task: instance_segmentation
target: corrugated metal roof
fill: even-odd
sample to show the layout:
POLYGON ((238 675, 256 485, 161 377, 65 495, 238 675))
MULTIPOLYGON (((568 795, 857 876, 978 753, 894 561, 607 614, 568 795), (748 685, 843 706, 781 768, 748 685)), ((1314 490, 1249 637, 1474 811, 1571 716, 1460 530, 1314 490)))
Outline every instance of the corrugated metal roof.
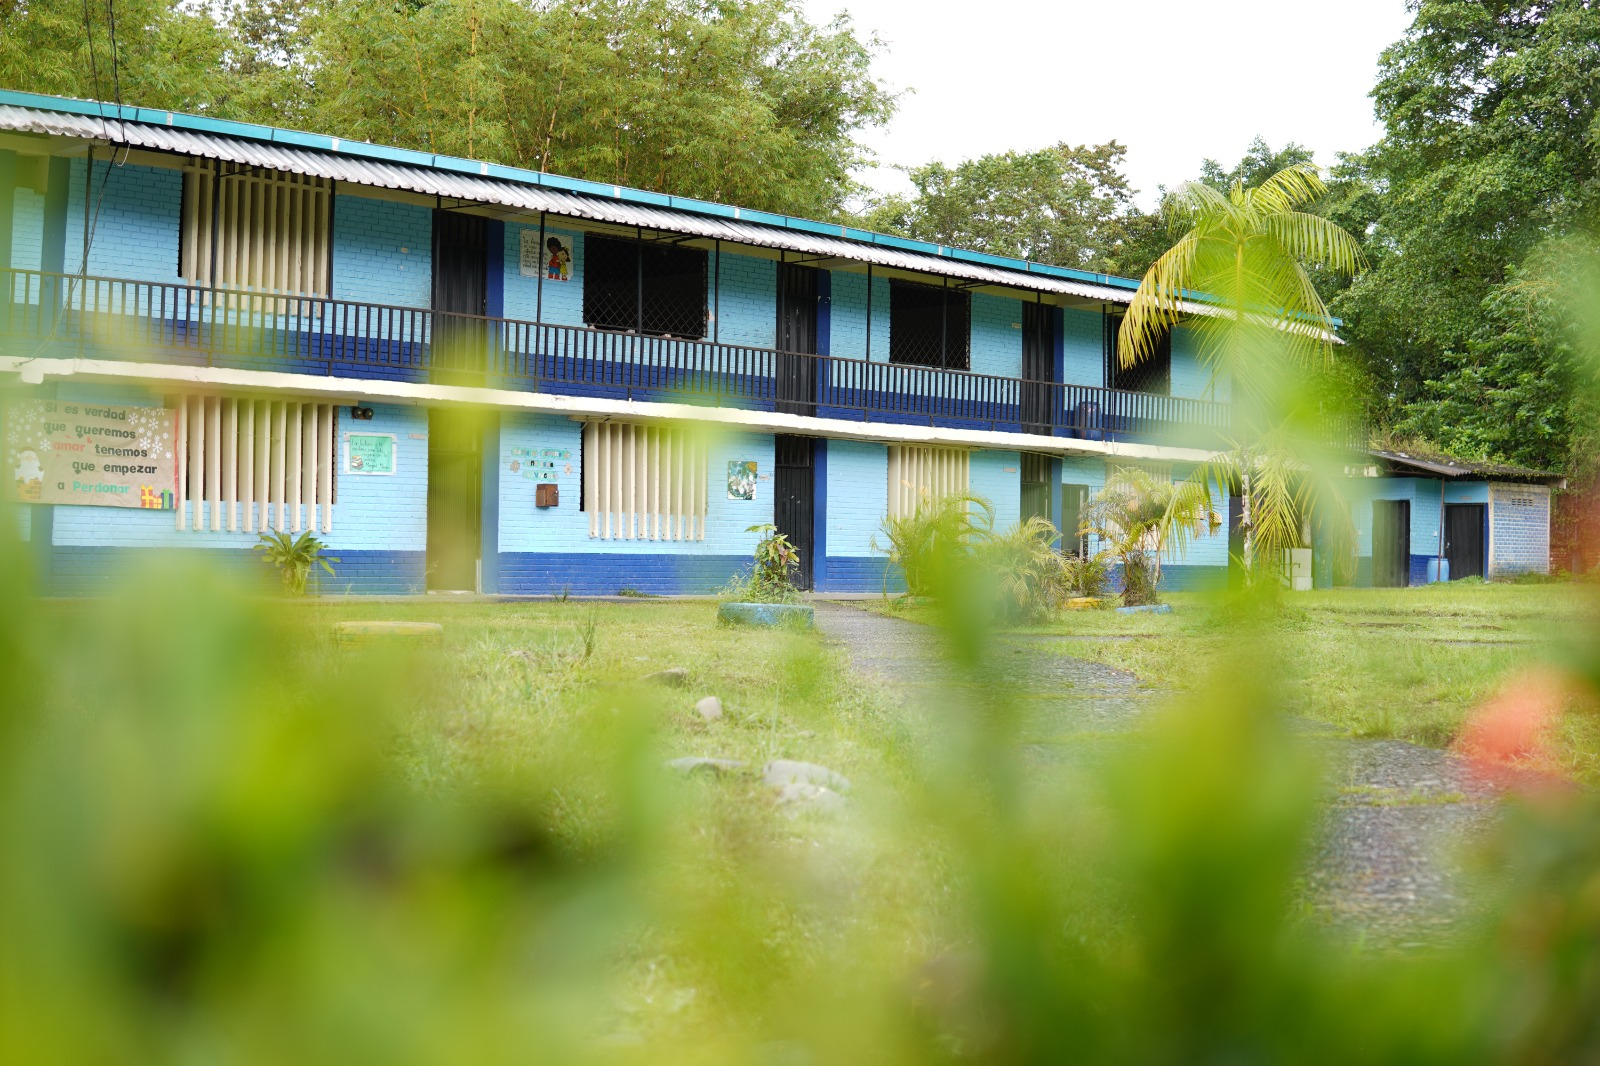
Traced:
MULTIPOLYGON (((620 225, 680 233, 701 238, 786 250, 813 256, 851 260, 896 269, 940 275, 971 282, 1126 304, 1132 300, 1132 290, 968 262, 743 220, 712 217, 667 207, 654 207, 487 176, 490 164, 481 164, 481 175, 315 150, 233 136, 188 130, 150 123, 0 104, 0 128, 105 141, 120 145, 228 161, 353 183, 620 225)), ((1202 305, 1189 306, 1195 314, 1211 311, 1202 305)))
POLYGON ((1458 459, 1453 457, 1420 457, 1397 451, 1373 450, 1370 454, 1386 462, 1391 466, 1454 480, 1505 480, 1554 484, 1566 480, 1560 475, 1552 472, 1487 461, 1458 459))

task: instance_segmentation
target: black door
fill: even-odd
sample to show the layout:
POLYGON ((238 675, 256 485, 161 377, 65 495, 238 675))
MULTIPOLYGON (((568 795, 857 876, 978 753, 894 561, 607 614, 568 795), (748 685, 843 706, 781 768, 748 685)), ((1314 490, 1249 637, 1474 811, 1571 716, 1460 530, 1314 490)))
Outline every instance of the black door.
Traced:
POLYGON ((1086 555, 1087 537, 1080 532, 1083 511, 1089 496, 1089 485, 1068 483, 1062 485, 1062 548, 1065 553, 1082 557, 1086 555))
POLYGON ((1410 501, 1374 501, 1372 526, 1373 568, 1373 585, 1379 587, 1407 587, 1410 582, 1410 501))
POLYGON ((433 214, 432 284, 433 334, 433 380, 440 383, 466 385, 482 384, 486 364, 488 332, 483 317, 487 311, 487 254, 488 224, 485 218, 436 209, 433 214))
POLYGON ((812 268, 779 263, 777 276, 776 385, 776 411, 807 415, 815 413, 817 370, 815 355, 817 348, 817 271, 812 268))
POLYGON ((1449 579, 1454 580, 1474 576, 1485 577, 1485 538, 1486 504, 1452 504, 1445 507, 1445 556, 1449 566, 1449 579))
POLYGON ((1032 517, 1040 517, 1048 521, 1052 520, 1052 501, 1049 480, 1050 460, 1047 456, 1023 452, 1020 461, 1020 517, 1025 522, 1032 517))
POLYGON ((800 552, 800 565, 796 583, 802 589, 810 589, 813 583, 814 511, 814 440, 807 436, 775 435, 774 521, 777 531, 786 537, 800 552))
POLYGON ((482 450, 483 424, 478 412, 461 408, 429 410, 427 546, 427 586, 430 590, 476 591, 478 583, 478 564, 481 548, 482 450))
POLYGON ((1022 333, 1022 381, 1020 399, 1020 421, 1025 432, 1051 434, 1054 422, 1052 400, 1056 391, 1051 385, 1054 373, 1054 336, 1052 308, 1036 302, 1023 304, 1022 333))

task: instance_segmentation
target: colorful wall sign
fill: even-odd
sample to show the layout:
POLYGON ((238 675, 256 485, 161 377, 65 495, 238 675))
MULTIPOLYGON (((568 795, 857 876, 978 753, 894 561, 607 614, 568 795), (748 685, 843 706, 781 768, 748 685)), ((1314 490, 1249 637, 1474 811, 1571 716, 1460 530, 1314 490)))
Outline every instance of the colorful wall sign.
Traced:
POLYGON ((5 406, 4 460, 8 474, 10 499, 28 503, 88 505, 148 509, 173 509, 177 484, 175 458, 176 410, 160 407, 129 407, 47 400, 12 401, 5 406))
POLYGON ((361 433, 352 432, 344 434, 344 472, 356 475, 393 475, 396 469, 396 435, 388 433, 361 433))

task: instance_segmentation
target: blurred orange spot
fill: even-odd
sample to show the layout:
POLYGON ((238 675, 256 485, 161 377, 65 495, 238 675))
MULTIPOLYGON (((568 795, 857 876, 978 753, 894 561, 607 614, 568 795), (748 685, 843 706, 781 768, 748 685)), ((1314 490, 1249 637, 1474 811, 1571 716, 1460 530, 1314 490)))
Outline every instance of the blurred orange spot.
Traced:
POLYGON ((1582 693, 1582 683, 1571 675, 1548 665, 1525 670, 1505 682, 1498 692, 1471 713, 1455 747, 1472 761, 1474 769, 1491 778, 1503 777, 1503 771, 1513 767, 1551 772, 1557 763, 1549 734, 1564 709, 1582 693))

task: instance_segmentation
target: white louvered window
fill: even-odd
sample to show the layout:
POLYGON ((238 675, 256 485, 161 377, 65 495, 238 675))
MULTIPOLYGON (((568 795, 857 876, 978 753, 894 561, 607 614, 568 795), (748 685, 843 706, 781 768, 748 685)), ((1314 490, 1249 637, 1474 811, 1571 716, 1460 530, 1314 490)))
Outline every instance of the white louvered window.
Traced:
POLYGON ((214 397, 184 397, 178 401, 176 446, 177 482, 176 524, 178 529, 242 532, 331 532, 335 491, 337 407, 327 404, 214 397))
POLYGON ((220 175, 214 167, 196 163, 184 171, 179 274, 197 284, 278 294, 328 296, 330 291, 331 185, 326 179, 272 171, 223 171, 220 175))
POLYGON ((969 484, 969 452, 965 450, 930 446, 889 446, 888 451, 888 515, 896 518, 912 515, 924 500, 932 500, 967 493, 969 484))
POLYGON ((704 438, 681 428, 610 422, 585 423, 582 441, 582 509, 588 513, 591 539, 704 541, 705 537, 708 456, 704 438))

